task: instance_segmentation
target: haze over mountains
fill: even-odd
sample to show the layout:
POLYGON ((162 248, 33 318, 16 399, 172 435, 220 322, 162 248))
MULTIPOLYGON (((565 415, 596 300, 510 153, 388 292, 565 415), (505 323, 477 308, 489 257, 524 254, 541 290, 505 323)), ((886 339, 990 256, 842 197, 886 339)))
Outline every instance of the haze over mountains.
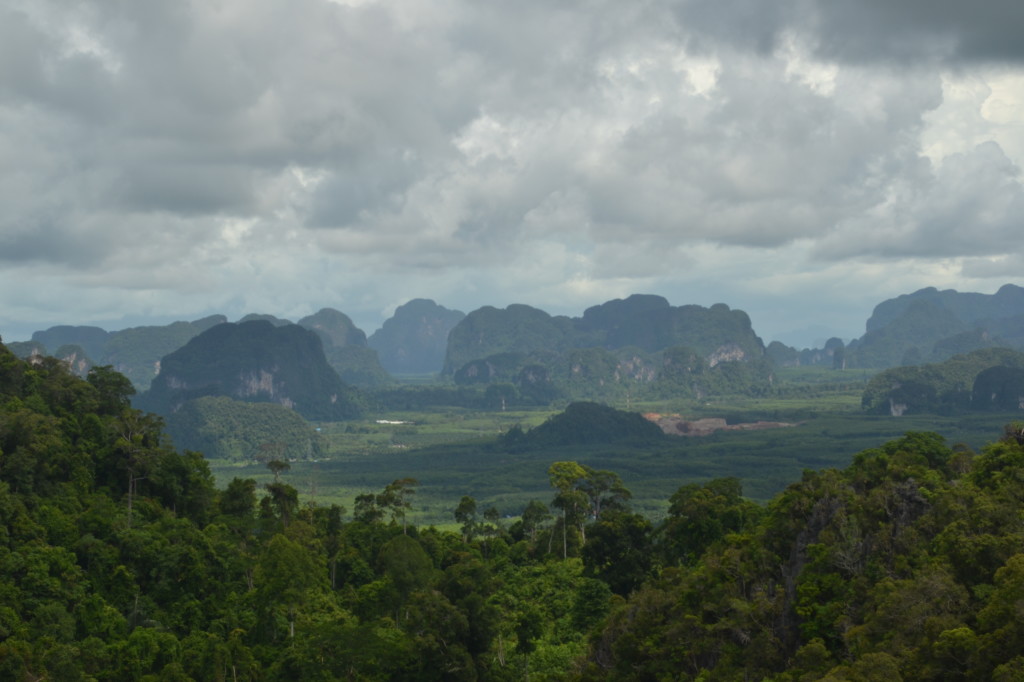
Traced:
MULTIPOLYGON (((766 346, 744 312, 722 304, 673 306, 661 295, 639 294, 591 306, 579 317, 555 316, 521 303, 501 309, 487 306, 466 314, 420 298, 406 304, 369 337, 342 312, 328 307, 295 323, 268 314, 252 314, 231 325, 224 316, 111 332, 95 327, 58 326, 33 334, 32 341, 8 344, 16 354, 44 353, 60 357, 82 374, 93 364, 109 364, 127 376, 153 411, 171 413, 188 400, 210 395, 276 403, 294 408, 309 419, 337 419, 356 414, 360 408, 349 387, 378 389, 394 384, 396 374, 435 374, 442 383, 486 387, 497 403, 547 404, 555 399, 606 399, 631 395, 699 397, 721 393, 761 391, 771 384, 773 368, 802 365, 877 370, 943 362, 954 356, 990 348, 1024 349, 1024 289, 1009 283, 992 295, 925 289, 881 302, 867 321, 865 335, 848 343, 833 338, 820 349, 795 349, 774 341, 766 346)), ((1016 388, 1002 386, 997 403, 1013 402, 1016 388)), ((974 387, 969 381, 956 389, 969 397, 974 387)), ((886 399, 875 395, 872 406, 884 405, 886 399)))

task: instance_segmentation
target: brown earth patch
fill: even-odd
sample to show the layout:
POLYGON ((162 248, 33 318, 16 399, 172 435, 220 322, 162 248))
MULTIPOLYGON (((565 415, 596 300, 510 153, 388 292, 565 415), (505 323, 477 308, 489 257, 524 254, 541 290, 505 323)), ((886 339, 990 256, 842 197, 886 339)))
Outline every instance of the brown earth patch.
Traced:
POLYGON ((718 430, 759 430, 792 427, 798 425, 794 423, 762 421, 746 423, 728 424, 724 418, 706 418, 695 420, 688 420, 678 415, 663 415, 656 413, 647 413, 642 416, 660 427, 665 434, 679 436, 707 436, 718 430))

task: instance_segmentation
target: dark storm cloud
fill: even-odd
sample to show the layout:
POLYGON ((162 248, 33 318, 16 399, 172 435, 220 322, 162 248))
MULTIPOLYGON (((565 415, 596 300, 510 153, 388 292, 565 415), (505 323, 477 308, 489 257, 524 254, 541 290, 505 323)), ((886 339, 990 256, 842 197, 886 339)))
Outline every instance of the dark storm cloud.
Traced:
POLYGON ((1024 43, 1020 39, 1020 28, 1024 23, 1024 4, 1011 0, 984 0, 972 3, 955 0, 864 0, 856 2, 833 2, 829 0, 783 0, 779 2, 761 2, 757 0, 690 0, 674 4, 679 25, 691 34, 691 45, 706 50, 715 50, 721 40, 764 54, 770 54, 790 34, 800 34, 812 40, 820 57, 842 61, 911 63, 937 61, 953 64, 964 61, 1024 62, 1024 43))
POLYGON ((1011 0, 982 0, 978 2, 961 2, 957 0, 903 0, 896 2, 881 0, 867 0, 860 2, 831 2, 820 0, 813 5, 818 17, 819 50, 821 54, 842 58, 870 61, 890 58, 905 62, 936 57, 955 63, 959 60, 1024 62, 1024 43, 1020 39, 1020 28, 1024 23, 1024 4, 1011 0))

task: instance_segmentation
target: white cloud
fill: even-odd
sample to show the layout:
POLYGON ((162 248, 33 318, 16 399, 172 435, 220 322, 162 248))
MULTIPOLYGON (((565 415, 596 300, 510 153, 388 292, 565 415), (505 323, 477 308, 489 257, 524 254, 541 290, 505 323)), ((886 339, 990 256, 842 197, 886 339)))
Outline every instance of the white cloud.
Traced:
POLYGON ((1024 58, 1006 33, 1016 5, 997 3, 914 22, 908 9, 877 2, 854 4, 688 0, 673 6, 621 3, 501 4, 300 0, 296 2, 66 3, 40 1, 13 3, 0 11, 0 281, 6 318, 22 326, 85 322, 153 311, 186 317, 214 311, 277 313, 338 307, 372 328, 398 302, 421 295, 464 310, 519 301, 567 313, 635 291, 661 293, 677 304, 748 301, 770 311, 778 330, 814 309, 807 297, 837 296, 827 318, 858 329, 877 300, 920 286, 970 286, 993 291, 1008 277, 1022 201, 1019 168, 1024 159, 1024 58), (769 299, 774 291, 794 304, 790 314, 769 299), (878 275, 898 262, 901 275, 878 275), (32 306, 16 293, 30 287, 32 306))

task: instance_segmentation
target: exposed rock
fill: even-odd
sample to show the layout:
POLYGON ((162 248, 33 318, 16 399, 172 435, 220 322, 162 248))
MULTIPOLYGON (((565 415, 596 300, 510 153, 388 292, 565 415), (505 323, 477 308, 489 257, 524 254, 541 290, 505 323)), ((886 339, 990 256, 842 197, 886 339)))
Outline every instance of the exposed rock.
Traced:
POLYGON ((679 415, 663 415, 656 413, 645 413, 644 417, 659 426, 665 434, 679 436, 706 436, 720 430, 738 431, 743 430, 757 430, 792 427, 799 425, 794 423, 763 421, 733 424, 728 424, 724 418, 705 418, 694 420, 687 420, 679 415))

